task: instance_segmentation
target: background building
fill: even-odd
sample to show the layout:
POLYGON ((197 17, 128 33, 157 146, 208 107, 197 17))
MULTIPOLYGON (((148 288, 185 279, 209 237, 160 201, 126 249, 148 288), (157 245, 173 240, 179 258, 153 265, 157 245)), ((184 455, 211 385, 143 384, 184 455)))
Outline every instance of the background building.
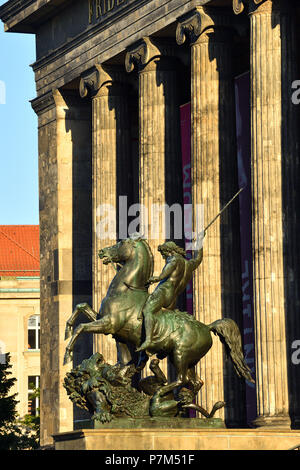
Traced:
POLYGON ((1 354, 11 353, 12 374, 17 380, 11 393, 18 393, 17 399, 19 402, 17 406, 18 413, 21 417, 28 413, 33 414, 38 413, 39 403, 37 398, 32 399, 31 395, 34 389, 39 387, 40 369, 40 299, 39 276, 39 226, 19 226, 0 226, 0 340, 1 354))

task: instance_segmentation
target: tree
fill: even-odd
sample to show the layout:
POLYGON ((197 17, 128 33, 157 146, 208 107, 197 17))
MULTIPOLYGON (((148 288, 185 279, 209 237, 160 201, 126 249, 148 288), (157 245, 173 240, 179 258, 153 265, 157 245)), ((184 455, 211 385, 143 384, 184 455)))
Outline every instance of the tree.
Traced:
POLYGON ((8 395, 16 380, 15 378, 10 378, 11 373, 10 370, 12 367, 10 363, 10 354, 6 354, 6 360, 4 363, 0 363, 0 450, 10 450, 33 449, 39 447, 38 432, 30 423, 25 420, 19 420, 17 415, 16 406, 18 402, 16 399, 17 394, 8 395))
POLYGON ((16 399, 17 393, 10 396, 8 395, 16 380, 15 378, 7 378, 12 373, 8 370, 12 368, 10 361, 10 355, 6 353, 6 362, 0 364, 0 429, 4 426, 15 421, 16 419, 17 413, 15 408, 18 403, 16 399))

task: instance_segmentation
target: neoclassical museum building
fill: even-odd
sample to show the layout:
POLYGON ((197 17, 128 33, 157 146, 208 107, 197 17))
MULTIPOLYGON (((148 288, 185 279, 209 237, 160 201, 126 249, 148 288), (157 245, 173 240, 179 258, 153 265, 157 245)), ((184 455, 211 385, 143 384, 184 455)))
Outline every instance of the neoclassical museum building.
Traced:
MULTIPOLYGON (((207 325, 223 316, 233 318, 240 327, 246 360, 255 378, 255 385, 239 380, 226 358, 223 346, 218 340, 196 368, 204 383, 198 402, 209 410, 218 399, 227 403, 215 416, 225 419, 226 428, 298 429, 300 424, 300 305, 299 280, 300 250, 298 245, 300 208, 299 130, 298 117, 300 98, 299 44, 300 6, 296 0, 9 0, 0 7, 0 15, 6 31, 36 34, 36 60, 33 65, 37 93, 31 104, 38 117, 39 161, 41 364, 41 443, 51 443, 53 434, 72 430, 83 416, 72 405, 63 386, 64 376, 71 366, 63 365, 65 324, 77 303, 88 302, 97 311, 115 271, 109 266, 104 266, 97 256, 98 250, 129 234, 128 227, 135 222, 137 203, 148 213, 147 236, 153 252, 155 274, 159 275, 164 263, 156 247, 167 239, 184 246, 188 237, 188 224, 197 233, 195 207, 202 206, 204 228, 240 188, 244 190, 207 231, 204 241, 203 260, 179 306, 207 325), (183 208, 181 224, 184 230, 178 235, 178 220, 165 210, 156 219, 150 216, 156 205, 183 208), (109 230, 105 233, 103 219, 108 206, 116 216, 108 219, 109 230), (154 227, 157 237, 151 237, 154 227)), ((97 350, 113 363, 118 359, 116 343, 111 336, 91 336, 84 334, 76 347, 73 361, 77 364, 97 350)), ((163 370, 172 376, 172 368, 164 361, 163 370)))

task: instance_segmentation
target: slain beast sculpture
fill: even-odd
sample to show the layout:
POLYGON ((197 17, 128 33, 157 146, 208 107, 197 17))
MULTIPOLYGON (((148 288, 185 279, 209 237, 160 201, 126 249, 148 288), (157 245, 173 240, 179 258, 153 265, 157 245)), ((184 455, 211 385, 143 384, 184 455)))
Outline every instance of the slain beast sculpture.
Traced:
MULTIPOLYGON (((183 387, 176 398, 172 392, 166 392, 163 386, 167 381, 159 366, 159 362, 156 358, 150 362, 150 369, 154 375, 141 380, 137 389, 132 386, 132 378, 138 372, 133 364, 128 366, 106 364, 103 357, 99 352, 90 357, 65 376, 64 385, 71 400, 78 406, 90 412, 93 420, 107 423, 117 418, 128 418, 183 417, 187 416, 187 409, 192 408, 198 411, 207 418, 212 418, 217 410, 224 406, 225 402, 217 402, 210 413, 199 406, 192 403, 195 395, 193 391, 183 387)), ((199 384, 198 391, 203 384, 202 380, 199 384)))

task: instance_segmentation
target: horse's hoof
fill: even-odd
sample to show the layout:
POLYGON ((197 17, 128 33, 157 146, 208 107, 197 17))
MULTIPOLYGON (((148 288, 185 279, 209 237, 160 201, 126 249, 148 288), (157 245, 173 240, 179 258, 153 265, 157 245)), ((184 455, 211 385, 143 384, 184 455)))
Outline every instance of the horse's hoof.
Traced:
POLYGON ((72 352, 67 350, 66 352, 65 352, 63 365, 65 365, 70 362, 71 362, 73 357, 72 352))
POLYGON ((79 310, 83 310, 89 305, 85 302, 83 303, 81 303, 76 306, 77 309, 79 310))
POLYGON ((65 338, 64 338, 65 340, 69 339, 72 335, 72 326, 67 323, 66 325, 65 334, 65 338))
POLYGON ((146 351, 149 347, 150 345, 151 347, 151 342, 149 340, 145 340, 135 351, 136 352, 141 352, 145 351, 148 355, 148 351, 146 351))

